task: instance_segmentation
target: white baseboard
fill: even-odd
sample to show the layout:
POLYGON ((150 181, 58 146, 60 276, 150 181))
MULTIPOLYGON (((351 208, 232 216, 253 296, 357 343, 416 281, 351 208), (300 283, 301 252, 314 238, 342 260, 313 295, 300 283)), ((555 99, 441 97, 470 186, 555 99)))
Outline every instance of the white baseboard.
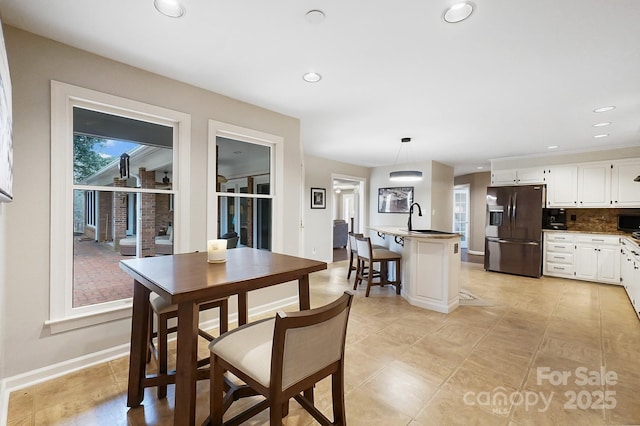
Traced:
POLYGON ((484 256, 484 251, 467 250, 467 253, 473 255, 477 255, 484 256))
MULTIPOLYGON (((9 397, 11 392, 49 380, 102 363, 129 355, 130 343, 114 347, 30 371, 0 380, 0 400, 2 404, 0 408, 0 425, 5 425, 7 421, 9 397)), ((249 316, 258 316, 298 303, 298 295, 249 309, 249 316)), ((217 328, 219 324, 219 318, 201 322, 201 327, 206 330, 217 328)), ((239 316, 236 313, 229 315, 229 323, 237 322, 239 316)))

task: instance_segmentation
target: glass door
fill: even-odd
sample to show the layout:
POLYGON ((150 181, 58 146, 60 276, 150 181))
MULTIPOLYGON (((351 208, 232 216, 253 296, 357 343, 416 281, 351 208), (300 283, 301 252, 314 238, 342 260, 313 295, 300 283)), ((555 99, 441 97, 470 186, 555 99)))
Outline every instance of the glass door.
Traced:
POLYGON ((461 234, 461 248, 466 249, 468 248, 469 218, 469 185, 462 185, 454 187, 454 209, 453 207, 454 215, 453 221, 454 227, 453 232, 461 234))

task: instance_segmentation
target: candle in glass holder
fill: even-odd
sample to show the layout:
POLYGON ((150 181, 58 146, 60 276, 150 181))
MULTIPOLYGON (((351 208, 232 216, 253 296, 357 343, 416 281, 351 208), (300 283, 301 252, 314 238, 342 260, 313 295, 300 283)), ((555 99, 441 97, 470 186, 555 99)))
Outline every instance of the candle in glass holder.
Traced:
POLYGON ((226 258, 227 240, 223 239, 218 239, 214 240, 208 240, 207 244, 208 258, 208 263, 221 263, 226 262, 226 258))

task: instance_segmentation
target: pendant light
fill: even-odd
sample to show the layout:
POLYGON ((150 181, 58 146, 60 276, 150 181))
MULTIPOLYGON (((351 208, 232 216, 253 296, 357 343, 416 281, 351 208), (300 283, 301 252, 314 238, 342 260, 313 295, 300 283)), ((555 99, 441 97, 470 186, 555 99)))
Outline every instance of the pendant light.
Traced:
MULTIPOLYGON (((401 170, 397 171, 392 171, 389 176, 390 180, 396 182, 412 182, 421 181, 423 177, 423 172, 416 170, 401 170)), ((395 164, 397 164, 403 147, 411 141, 411 138, 406 137, 401 139, 401 144, 397 155, 395 164)), ((406 145, 407 157, 407 162, 409 159, 409 147, 410 146, 406 145)))

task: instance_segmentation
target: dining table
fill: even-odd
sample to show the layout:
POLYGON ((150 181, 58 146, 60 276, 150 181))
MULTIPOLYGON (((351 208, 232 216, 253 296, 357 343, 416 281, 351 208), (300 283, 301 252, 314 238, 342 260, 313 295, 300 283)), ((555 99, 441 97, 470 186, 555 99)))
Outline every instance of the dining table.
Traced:
POLYGON ((248 320, 247 292, 297 280, 300 311, 310 309, 309 274, 328 268, 325 262, 250 248, 244 247, 227 250, 225 263, 208 263, 207 252, 201 252, 120 260, 120 267, 133 278, 134 289, 127 401, 127 407, 137 407, 143 402, 145 387, 175 383, 174 425, 193 425, 195 421, 197 379, 202 378, 202 372, 198 370, 197 354, 199 319, 198 304, 210 300, 236 295, 238 306, 238 325, 246 324, 248 320), (147 374, 146 369, 147 352, 149 348, 150 329, 149 324, 151 311, 149 297, 152 291, 178 307, 176 371, 165 374, 147 374))

